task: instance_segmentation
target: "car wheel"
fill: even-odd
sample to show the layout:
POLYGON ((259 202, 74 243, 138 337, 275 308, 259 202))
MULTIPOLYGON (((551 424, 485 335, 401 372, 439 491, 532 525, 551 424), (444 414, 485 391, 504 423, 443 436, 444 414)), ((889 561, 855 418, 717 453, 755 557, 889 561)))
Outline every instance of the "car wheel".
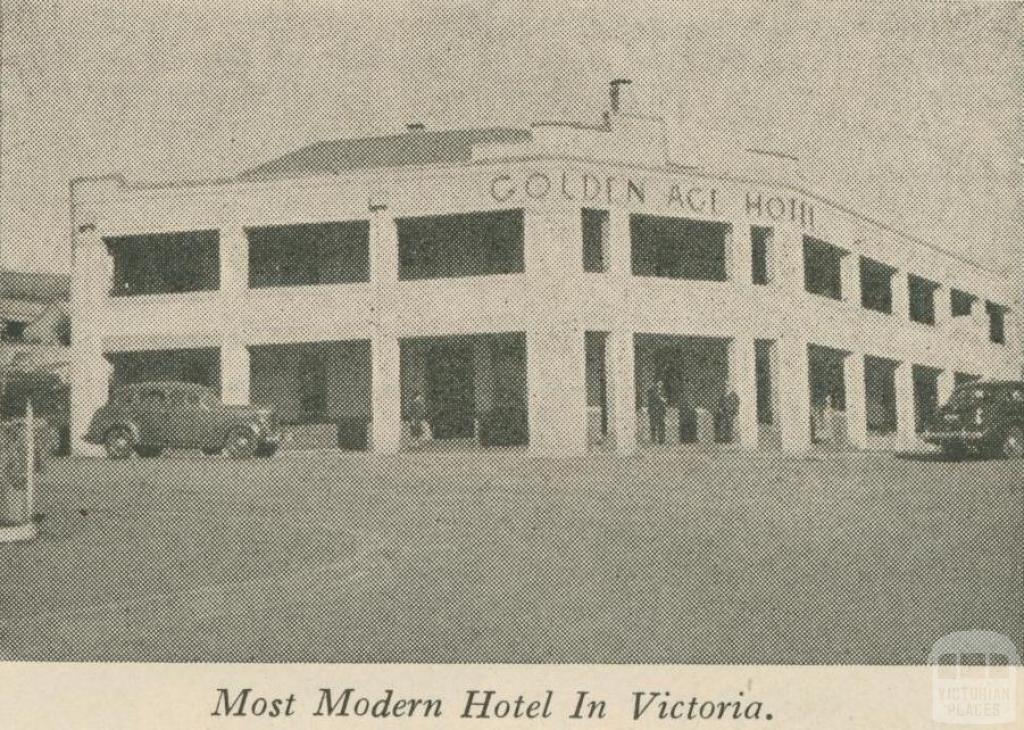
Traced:
POLYGON ((258 444, 256 439, 252 431, 246 428, 237 428, 230 431, 225 442, 224 449, 228 456, 234 459, 239 459, 250 458, 255 454, 258 444))
POLYGON ((944 457, 951 460, 961 460, 965 458, 967 453, 965 447, 959 444, 945 444, 940 447, 941 452, 944 457))
POLYGON ((134 446, 134 439, 130 430, 122 427, 116 427, 109 430, 106 434, 104 440, 105 449, 108 457, 114 460, 120 460, 127 459, 131 456, 134 446))
POLYGON ((278 447, 277 444, 260 444, 255 451, 255 456, 258 458, 271 458, 276 452, 278 447))
POLYGON ((1018 427, 1011 427, 1006 433, 1003 438, 1001 450, 1004 457, 1010 459, 1024 459, 1024 431, 1018 427))
POLYGON ((135 450, 138 455, 142 458, 156 458, 161 456, 164 450, 162 447, 154 446, 138 446, 135 450))

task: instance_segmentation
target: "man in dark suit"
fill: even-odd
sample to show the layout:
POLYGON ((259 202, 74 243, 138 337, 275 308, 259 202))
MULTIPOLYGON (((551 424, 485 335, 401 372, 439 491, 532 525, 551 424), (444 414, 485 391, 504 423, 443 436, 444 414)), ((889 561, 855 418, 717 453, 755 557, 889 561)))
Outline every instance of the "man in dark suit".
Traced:
POLYGON ((648 390, 648 413, 650 424, 652 444, 665 444, 666 440, 665 431, 665 421, 667 405, 667 398, 665 386, 663 381, 659 380, 648 390))

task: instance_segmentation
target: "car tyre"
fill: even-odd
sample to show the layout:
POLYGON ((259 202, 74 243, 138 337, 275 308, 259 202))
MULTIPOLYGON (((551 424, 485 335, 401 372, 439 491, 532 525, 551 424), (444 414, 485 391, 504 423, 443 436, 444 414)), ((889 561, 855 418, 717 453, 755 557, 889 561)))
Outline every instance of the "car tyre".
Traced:
POLYGON ((1001 447, 1002 455, 1008 459, 1024 459, 1024 430, 1018 427, 1011 427, 1004 435, 1001 447))
POLYGON ((137 446, 135 450, 140 458, 157 458, 161 456, 164 450, 163 447, 155 446, 137 446))
POLYGON ((258 458, 270 458, 276 453, 278 446, 277 444, 260 444, 255 451, 255 456, 258 458))
POLYGON ((113 460, 122 460, 130 458, 134 450, 134 438, 132 433, 129 429, 122 427, 115 427, 108 430, 104 438, 104 444, 107 456, 113 460))
POLYGON ((228 434, 224 446, 224 451, 231 459, 244 459, 253 457, 256 453, 258 445, 257 439, 251 430, 247 428, 234 428, 228 434))

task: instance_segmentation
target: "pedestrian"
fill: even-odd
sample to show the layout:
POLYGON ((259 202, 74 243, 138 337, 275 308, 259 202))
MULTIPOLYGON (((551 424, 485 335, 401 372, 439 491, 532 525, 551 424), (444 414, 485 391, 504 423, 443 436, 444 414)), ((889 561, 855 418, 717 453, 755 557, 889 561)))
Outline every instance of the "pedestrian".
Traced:
POLYGON ((730 389, 723 393, 719 399, 716 416, 718 439, 720 443, 731 443, 733 439, 734 422, 739 410, 739 398, 735 391, 730 389))
POLYGON ((430 438, 430 426, 426 419, 426 408, 424 398, 421 392, 417 391, 414 394, 410 409, 410 433, 413 439, 413 446, 419 447, 426 443, 430 438))
POLYGON ((648 390, 648 414, 651 432, 651 441, 655 444, 665 444, 666 440, 665 433, 665 421, 667 406, 667 397, 664 382, 659 380, 648 390))

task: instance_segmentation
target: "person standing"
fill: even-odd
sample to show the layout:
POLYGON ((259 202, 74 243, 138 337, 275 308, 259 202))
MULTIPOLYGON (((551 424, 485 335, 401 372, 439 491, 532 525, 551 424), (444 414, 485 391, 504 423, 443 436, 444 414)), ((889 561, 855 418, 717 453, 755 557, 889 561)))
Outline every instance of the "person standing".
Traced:
POLYGON ((667 399, 665 387, 663 380, 659 380, 648 390, 648 413, 650 424, 652 444, 665 444, 665 421, 667 406, 667 399))

